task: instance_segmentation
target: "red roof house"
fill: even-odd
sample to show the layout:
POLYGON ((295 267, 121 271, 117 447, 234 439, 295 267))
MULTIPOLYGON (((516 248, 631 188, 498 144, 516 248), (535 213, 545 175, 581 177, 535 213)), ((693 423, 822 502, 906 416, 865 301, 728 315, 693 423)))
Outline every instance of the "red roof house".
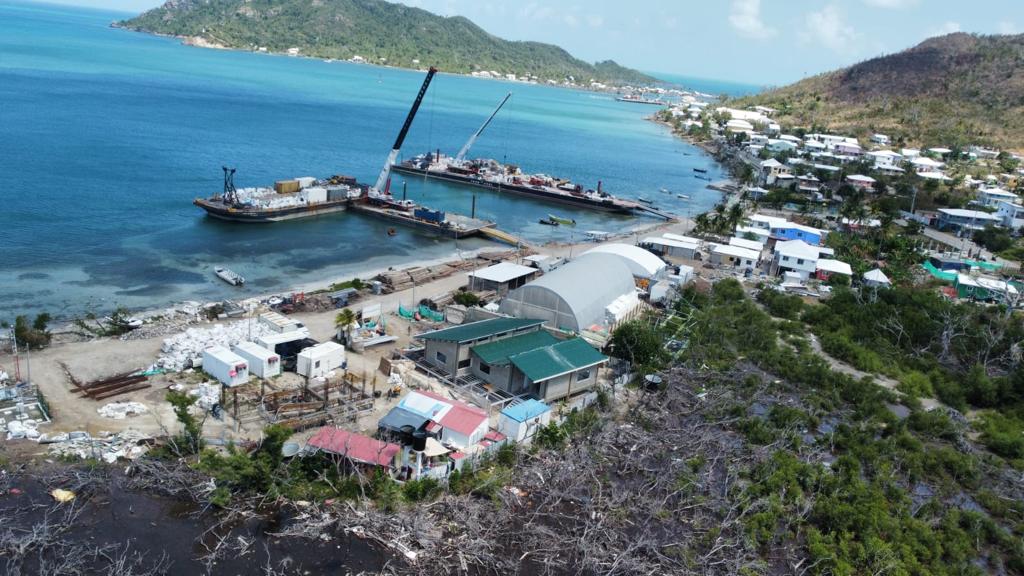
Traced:
POLYGON ((308 445, 323 451, 345 457, 357 463, 386 467, 394 467, 397 461, 397 457, 401 450, 400 446, 334 427, 326 426, 319 429, 315 435, 308 441, 308 445))

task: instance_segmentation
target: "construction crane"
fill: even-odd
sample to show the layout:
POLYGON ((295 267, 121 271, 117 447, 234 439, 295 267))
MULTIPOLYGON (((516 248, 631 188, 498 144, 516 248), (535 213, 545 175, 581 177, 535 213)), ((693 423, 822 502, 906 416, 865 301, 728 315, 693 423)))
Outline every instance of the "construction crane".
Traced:
POLYGON ((223 197, 225 203, 233 205, 238 203, 238 198, 237 191, 233 182, 233 177, 235 173, 236 169, 232 167, 222 166, 224 177, 223 197))
POLYGON ((458 165, 462 163, 466 155, 471 147, 512 95, 511 91, 504 98, 493 112, 481 126, 468 140, 458 153, 453 162, 458 165))
POLYGON ((375 185, 369 192, 369 196, 376 197, 386 196, 388 192, 386 188, 390 174, 390 169, 397 159, 402 145, 420 106, 426 92, 438 69, 431 67, 407 116, 400 132, 388 157, 382 170, 379 175, 375 185))

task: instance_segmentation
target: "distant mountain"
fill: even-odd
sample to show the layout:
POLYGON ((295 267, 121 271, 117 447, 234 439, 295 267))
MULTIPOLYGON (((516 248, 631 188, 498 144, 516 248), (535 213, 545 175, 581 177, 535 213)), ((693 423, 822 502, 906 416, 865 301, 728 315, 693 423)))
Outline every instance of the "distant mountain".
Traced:
POLYGON ((191 38, 196 44, 248 49, 263 47, 272 52, 284 52, 297 47, 302 55, 349 60, 357 55, 369 62, 411 68, 420 68, 432 65, 443 71, 461 73, 488 71, 560 81, 570 78, 581 84, 593 79, 604 83, 627 84, 654 83, 657 79, 608 61, 593 65, 575 58, 557 46, 535 42, 512 42, 490 35, 465 17, 442 17, 421 9, 379 0, 168 0, 163 5, 115 25, 140 31, 191 38))
POLYGON ((778 109, 776 116, 782 123, 804 127, 851 131, 865 135, 872 132, 881 132, 909 143, 928 145, 955 145, 984 144, 1024 150, 1024 35, 1004 36, 982 36, 957 33, 930 39, 903 52, 871 59, 848 68, 812 77, 788 86, 736 101, 735 105, 763 105, 778 109))

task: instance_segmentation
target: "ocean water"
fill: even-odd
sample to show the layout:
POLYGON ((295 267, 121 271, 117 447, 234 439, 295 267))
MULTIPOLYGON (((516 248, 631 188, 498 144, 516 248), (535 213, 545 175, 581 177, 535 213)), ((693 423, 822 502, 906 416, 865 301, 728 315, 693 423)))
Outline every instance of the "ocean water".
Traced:
POLYGON ((759 85, 732 81, 711 79, 675 74, 656 72, 649 72, 652 76, 681 86, 687 89, 717 96, 723 94, 732 97, 740 97, 754 94, 764 91, 767 87, 759 85))
MULTIPOLYGON (((220 192, 223 164, 237 167, 236 186, 268 185, 278 178, 351 174, 368 183, 375 179, 423 78, 424 73, 335 62, 188 47, 178 41, 110 28, 108 24, 126 14, 0 0, 0 270, 0 320, 45 310, 61 318, 123 305, 144 309, 176 302, 270 293, 319 280, 437 258, 489 245, 484 240, 447 241, 399 227, 395 237, 385 235, 390 224, 351 213, 266 225, 242 225, 215 221, 190 204, 192 199, 220 192), (248 285, 239 291, 219 281, 211 274, 214 265, 226 265, 248 277, 248 285)), ((705 168, 713 179, 725 178, 720 168, 698 150, 673 137, 663 126, 644 120, 656 109, 615 102, 610 95, 438 74, 405 143, 404 157, 439 148, 454 154, 507 91, 514 95, 470 154, 520 164, 525 170, 564 176, 627 198, 650 197, 662 208, 683 215, 705 211, 721 198, 694 177, 693 167, 705 168)), ((621 230, 652 222, 558 207, 509 195, 478 192, 476 214, 532 241, 568 240, 586 230, 621 230), (537 224, 548 212, 576 218, 576 231, 537 224)), ((469 213, 472 193, 468 188, 414 180, 406 182, 409 197, 432 207, 469 213)), ((396 174, 392 187, 400 191, 404 179, 396 174)))

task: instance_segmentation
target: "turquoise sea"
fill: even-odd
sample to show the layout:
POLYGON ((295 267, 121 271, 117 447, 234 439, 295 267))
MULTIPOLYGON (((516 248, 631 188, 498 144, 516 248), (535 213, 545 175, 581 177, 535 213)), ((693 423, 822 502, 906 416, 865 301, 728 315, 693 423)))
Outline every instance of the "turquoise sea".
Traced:
MULTIPOLYGON (((237 166, 237 186, 266 185, 285 177, 349 174, 373 182, 422 80, 423 73, 317 60, 188 47, 175 40, 114 29, 108 25, 126 14, 39 4, 0 2, 0 259, 0 320, 43 310, 62 317, 123 305, 133 308, 162 306, 172 302, 275 292, 318 280, 441 257, 486 245, 480 240, 455 243, 400 228, 397 236, 387 237, 385 223, 350 213, 269 225, 240 225, 214 221, 190 204, 193 198, 221 191, 221 165, 237 166), (217 280, 210 269, 219 263, 241 272, 250 282, 241 293, 217 280)), ((655 109, 616 102, 610 95, 439 74, 430 89, 402 152, 408 156, 439 148, 454 154, 508 90, 514 95, 472 152, 518 164, 528 171, 560 175, 627 197, 652 197, 661 208, 684 215, 704 211, 721 198, 694 177, 693 167, 707 168, 713 180, 725 177, 718 166, 696 149, 672 137, 664 127, 645 120, 655 109), (675 194, 689 194, 689 204, 675 194)), ((501 228, 535 241, 570 239, 571 230, 542 227, 536 221, 550 212, 576 218, 578 230, 622 230, 651 221, 570 210, 508 195, 480 192, 477 202, 478 216, 496 220, 501 228)), ((469 213, 471 193, 468 189, 416 180, 408 182, 409 196, 431 207, 469 213)))

